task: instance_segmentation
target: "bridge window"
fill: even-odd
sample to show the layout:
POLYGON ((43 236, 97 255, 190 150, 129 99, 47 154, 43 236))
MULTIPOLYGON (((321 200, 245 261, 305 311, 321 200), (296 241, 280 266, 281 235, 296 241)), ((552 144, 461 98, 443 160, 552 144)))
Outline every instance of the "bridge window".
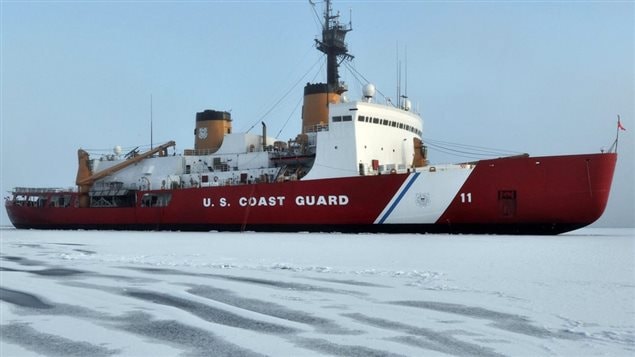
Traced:
POLYGON ((342 121, 352 121, 352 116, 350 115, 346 115, 342 117, 342 121))
POLYGON ((332 118, 333 122, 340 122, 342 121, 342 117, 340 116, 335 116, 332 118))
MULTIPOLYGON (((396 128, 408 131, 416 135, 422 136, 422 131, 413 126, 402 122, 385 119, 363 115, 359 115, 357 120, 360 122, 372 123, 396 128)), ((342 116, 336 116, 332 117, 333 122, 338 122, 351 121, 353 120, 352 116, 348 115, 342 116)))

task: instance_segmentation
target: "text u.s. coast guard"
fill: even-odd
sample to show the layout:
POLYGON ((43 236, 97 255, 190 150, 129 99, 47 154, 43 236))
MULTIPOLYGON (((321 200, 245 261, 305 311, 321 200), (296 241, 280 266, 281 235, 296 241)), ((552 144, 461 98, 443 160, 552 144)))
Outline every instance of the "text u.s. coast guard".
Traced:
MULTIPOLYGON (((275 207, 284 206, 287 201, 287 196, 255 196, 247 197, 243 196, 243 197, 238 198, 236 202, 230 202, 229 198, 223 197, 216 198, 206 197, 202 199, 202 205, 207 208, 212 207, 231 207, 232 203, 242 207, 275 207)), ((349 197, 346 195, 300 195, 293 198, 292 202, 297 206, 346 206, 349 202, 349 197)))

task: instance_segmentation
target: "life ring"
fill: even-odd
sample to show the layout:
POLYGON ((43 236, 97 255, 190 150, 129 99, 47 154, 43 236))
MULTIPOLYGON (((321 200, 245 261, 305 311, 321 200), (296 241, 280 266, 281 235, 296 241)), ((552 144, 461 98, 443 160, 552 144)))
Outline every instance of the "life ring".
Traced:
POLYGON ((217 176, 214 176, 213 179, 214 182, 218 182, 218 180, 219 180, 217 176))

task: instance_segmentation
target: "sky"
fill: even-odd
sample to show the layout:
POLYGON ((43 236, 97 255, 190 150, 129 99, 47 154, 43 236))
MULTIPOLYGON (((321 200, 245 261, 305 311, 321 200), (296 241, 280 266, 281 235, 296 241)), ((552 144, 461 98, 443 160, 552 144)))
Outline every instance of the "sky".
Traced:
MULTIPOLYGON (((77 148, 110 151, 116 144, 126 148, 150 145, 150 116, 154 144, 175 140, 179 151, 192 147, 195 113, 207 109, 231 111, 234 131, 259 130, 259 121, 266 121, 269 132, 286 141, 300 131, 300 112, 303 84, 325 80, 324 58, 313 44, 321 29, 309 1, 0 1, 0 53, 1 189, 4 195, 14 186, 72 187, 77 171, 77 148)), ((343 22, 352 21, 353 31, 347 35, 350 53, 356 58, 349 64, 375 85, 383 95, 395 99, 398 62, 403 70, 402 87, 424 119, 424 139, 494 148, 537 156, 599 152, 608 149, 615 138, 617 114, 627 130, 620 135, 618 163, 609 205, 599 224, 607 226, 634 226, 635 216, 635 1, 335 1, 334 8, 341 11, 343 22)), ((362 84, 344 67, 340 77, 349 84, 348 98, 360 98, 362 84)), ((430 158, 433 163, 465 162, 465 158, 430 148, 430 158)), ((3 206, 0 224, 9 223, 3 206)), ((321 15, 321 2, 314 11, 321 15)))

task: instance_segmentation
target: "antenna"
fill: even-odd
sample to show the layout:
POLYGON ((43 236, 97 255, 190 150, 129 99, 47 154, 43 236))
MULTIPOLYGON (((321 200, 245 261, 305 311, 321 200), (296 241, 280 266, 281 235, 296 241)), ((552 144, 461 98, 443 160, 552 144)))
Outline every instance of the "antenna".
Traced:
POLYGON ((150 142, 151 140, 150 148, 152 151, 153 147, 153 97, 151 93, 150 100, 150 142))
POLYGON ((403 101, 402 106, 401 108, 407 111, 409 111, 412 109, 410 100, 408 98, 408 63, 407 44, 406 46, 405 44, 404 49, 405 54, 404 55, 405 59, 404 60, 405 64, 404 75, 404 83, 405 81, 404 90, 404 94, 402 95, 403 101))
POLYGON ((408 58, 407 45, 405 45, 405 76, 404 74, 405 80, 405 98, 408 98, 408 58))
POLYGON ((400 69, 399 48, 399 44, 397 40, 396 45, 396 96, 396 106, 400 108, 400 100, 401 96, 400 89, 401 71, 400 69))
POLYGON ((396 49, 397 75, 397 108, 404 108, 409 107, 408 100, 408 92, 407 55, 407 46, 404 46, 405 57, 404 62, 405 79, 403 81, 404 87, 404 94, 402 94, 402 62, 400 59, 399 44, 397 40, 396 49))

